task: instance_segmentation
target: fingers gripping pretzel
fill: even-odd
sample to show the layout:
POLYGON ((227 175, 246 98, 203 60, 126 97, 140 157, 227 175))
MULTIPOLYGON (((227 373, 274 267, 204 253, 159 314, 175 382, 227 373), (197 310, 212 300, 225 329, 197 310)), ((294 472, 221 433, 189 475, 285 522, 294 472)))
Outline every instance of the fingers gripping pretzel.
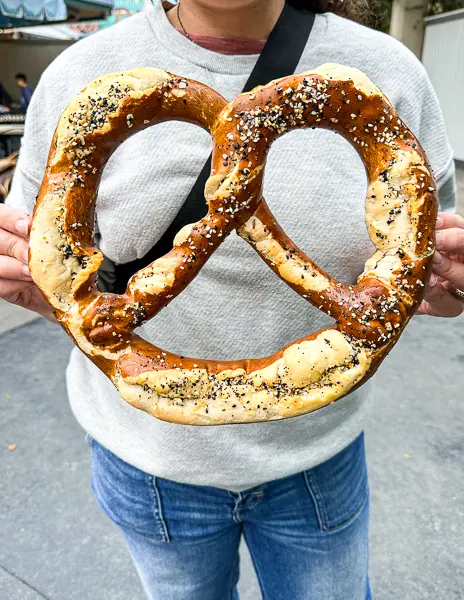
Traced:
POLYGON ((58 124, 34 215, 30 246, 30 269, 34 279, 74 342, 112 381, 126 401, 161 419, 188 424, 219 424, 272 420, 300 415, 333 402, 369 379, 396 341, 422 299, 434 250, 433 232, 437 206, 435 184, 423 150, 378 88, 360 71, 335 65, 324 65, 313 71, 277 80, 239 96, 230 104, 207 86, 159 70, 141 69, 105 76, 91 84, 71 102, 58 124), (209 213, 201 221, 183 228, 175 238, 173 250, 134 275, 124 295, 100 294, 95 285, 96 273, 103 257, 93 246, 94 209, 101 171, 115 148, 134 132, 169 119, 187 120, 210 131, 214 142, 212 173, 204 189, 209 213), (268 358, 220 362, 182 357, 153 346, 133 333, 134 328, 155 315, 187 286, 221 242, 235 228, 263 259, 295 291, 336 320, 336 325, 295 341, 268 358), (325 273, 290 240, 271 214, 261 195, 267 151, 274 140, 288 131, 305 127, 321 127, 337 131, 353 145, 363 160, 369 181, 366 203, 366 223, 376 250, 355 285, 342 284, 325 273))

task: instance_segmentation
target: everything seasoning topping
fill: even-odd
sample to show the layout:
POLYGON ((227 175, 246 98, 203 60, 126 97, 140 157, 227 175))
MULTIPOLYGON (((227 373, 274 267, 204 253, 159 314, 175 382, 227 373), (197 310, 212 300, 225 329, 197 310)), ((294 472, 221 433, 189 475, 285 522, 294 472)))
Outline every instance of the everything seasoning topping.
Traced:
MULTIPOLYGON (((203 369, 198 369, 198 365, 194 365, 194 370, 187 373, 179 369, 177 376, 171 375, 163 381, 158 379, 156 383, 146 382, 139 384, 145 393, 159 395, 168 400, 173 405, 181 406, 188 402, 193 402, 195 406, 201 404, 206 407, 206 411, 219 408, 223 411, 237 408, 244 411, 253 411, 257 409, 268 410, 269 406, 263 404, 284 401, 293 398, 297 398, 314 390, 324 388, 328 390, 340 386, 340 379, 343 374, 359 365, 360 348, 353 347, 350 356, 340 364, 328 366, 321 371, 318 377, 302 386, 289 383, 292 376, 292 370, 282 360, 274 379, 270 381, 261 380, 256 381, 253 373, 243 375, 219 373, 209 373, 203 369), (259 404, 255 399, 255 393, 261 399, 259 404)), ((331 347, 329 340, 324 340, 327 345, 331 347)), ((309 370, 314 370, 318 367, 314 365, 309 370)), ((326 352, 321 349, 320 353, 326 352)))
MULTIPOLYGON (((147 404, 146 393, 153 407, 160 397, 170 405, 184 407, 187 415, 192 402, 198 414, 227 413, 226 419, 240 418, 245 413, 262 414, 279 404, 281 411, 301 411, 306 398, 338 397, 360 381, 369 368, 370 358, 393 343, 414 303, 414 294, 424 285, 420 278, 427 262, 419 260, 409 239, 422 244, 423 252, 432 252, 434 240, 418 231, 418 200, 434 191, 433 182, 403 124, 380 95, 369 91, 369 87, 316 74, 287 78, 239 96, 236 101, 225 108, 220 121, 207 126, 221 132, 215 139, 213 174, 207 187, 208 216, 181 231, 172 251, 133 277, 126 295, 102 295, 94 290, 93 300, 82 310, 95 330, 103 331, 103 342, 96 352, 97 338, 88 337, 91 355, 103 354, 100 347, 120 348, 132 359, 136 353, 131 332, 179 293, 191 280, 213 250, 232 229, 247 223, 260 198, 263 163, 268 147, 279 136, 295 128, 324 126, 347 137, 356 147, 373 178, 366 202, 374 205, 371 236, 378 248, 372 269, 367 267, 357 286, 341 284, 330 278, 289 242, 286 246, 275 222, 254 220, 245 237, 269 264, 303 296, 337 320, 337 330, 326 329, 308 350, 303 344, 313 344, 314 339, 290 345, 260 372, 251 370, 252 360, 245 369, 220 370, 214 361, 193 361, 153 349, 144 356, 142 375, 155 372, 156 376, 135 385, 139 407, 147 404), (377 167, 368 161, 376 155, 377 167), (349 347, 345 355, 338 346, 349 347)), ((157 112, 141 113, 123 73, 111 83, 80 97, 66 117, 65 151, 70 159, 68 171, 49 185, 62 204, 54 214, 57 236, 53 242, 73 283, 94 258, 86 243, 90 239, 89 214, 71 214, 74 222, 66 223, 65 199, 68 207, 76 198, 90 206, 104 159, 105 147, 100 144, 116 122, 122 139, 157 119, 157 112)), ((189 101, 192 82, 176 76, 158 84, 153 106, 170 118, 189 101)), ((204 113, 198 119, 203 126, 208 120, 204 113)), ((79 333, 89 333, 81 323, 79 333)))
POLYGON ((101 129, 108 123, 108 118, 118 110, 121 102, 132 89, 128 86, 123 87, 116 82, 110 85, 105 95, 88 95, 86 99, 79 102, 78 109, 67 115, 69 136, 76 138, 76 144, 85 145, 84 135, 91 134, 96 130, 101 129))

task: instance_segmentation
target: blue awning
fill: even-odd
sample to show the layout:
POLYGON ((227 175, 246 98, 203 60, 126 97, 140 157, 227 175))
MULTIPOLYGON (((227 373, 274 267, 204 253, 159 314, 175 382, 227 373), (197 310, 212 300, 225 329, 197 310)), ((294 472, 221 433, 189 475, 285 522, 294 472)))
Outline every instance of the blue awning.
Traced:
POLYGON ((36 25, 40 23, 87 20, 103 18, 107 17, 111 12, 113 4, 113 0, 0 0, 0 27, 6 28, 11 27, 23 27, 29 25, 36 25))

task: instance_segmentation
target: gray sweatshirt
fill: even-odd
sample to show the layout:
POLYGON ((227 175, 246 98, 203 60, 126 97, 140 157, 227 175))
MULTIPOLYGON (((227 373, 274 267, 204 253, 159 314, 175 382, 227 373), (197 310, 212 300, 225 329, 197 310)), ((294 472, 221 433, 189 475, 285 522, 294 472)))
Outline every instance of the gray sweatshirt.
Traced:
MULTIPOLYGON (((122 459, 151 474, 177 481, 240 490, 310 468, 336 454, 361 432, 369 396, 375 397, 375 382, 315 413, 278 422, 210 427, 185 426, 162 422, 126 404, 106 377, 77 349, 73 350, 67 374, 68 390, 73 412, 84 429, 122 459)), ((330 323, 329 318, 306 303, 272 273, 248 245, 233 233, 213 256, 193 283, 154 319, 142 328, 141 334, 152 343, 179 354, 219 359, 251 358, 271 354, 284 345, 330 323)), ((78 91, 99 75, 142 66, 156 67, 206 83, 230 100, 240 92, 257 59, 257 55, 234 56, 218 54, 192 43, 171 26, 160 3, 147 2, 146 11, 76 44, 61 54, 43 75, 30 103, 19 163, 8 203, 31 212, 41 180, 53 132, 62 111, 78 91)), ((293 240, 329 273, 344 282, 354 282, 373 250, 364 225, 365 172, 355 151, 344 139, 328 131, 297 131, 281 137, 270 150, 265 179, 265 197, 276 217, 293 240)), ((118 148, 104 171, 97 206, 97 224, 103 252, 118 264, 143 256, 155 244, 180 208, 211 149, 210 135, 190 124, 167 122, 139 133, 118 148)), ((318 16, 296 72, 305 71, 330 61, 362 69, 385 93, 424 146, 439 183, 443 208, 454 204, 453 161, 437 100, 423 67, 409 51, 393 38, 328 13, 318 16)))

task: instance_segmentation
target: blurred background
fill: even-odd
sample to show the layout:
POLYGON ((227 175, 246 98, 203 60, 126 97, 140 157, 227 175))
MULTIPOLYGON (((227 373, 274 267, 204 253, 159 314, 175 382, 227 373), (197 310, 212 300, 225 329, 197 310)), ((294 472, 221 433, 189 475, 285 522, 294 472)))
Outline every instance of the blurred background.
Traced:
MULTIPOLYGON (((72 344, 60 329, 41 318, 0 300, 0 559, 0 600, 143 600, 143 594, 117 530, 97 506, 90 489, 88 448, 67 404, 63 375, 72 344)), ((464 585, 464 481, 461 475, 464 465, 464 319, 447 319, 415 318, 378 374, 378 392, 366 431, 372 493, 372 582, 376 600, 462 600, 464 585), (402 378, 405 360, 408 364, 408 378, 402 378)), ((32 92, 46 66, 66 47, 143 9, 144 0, 0 0, 0 202, 6 197, 15 166, 28 107, 21 102, 24 92, 14 75, 24 73, 32 92)), ((456 162, 459 213, 464 216, 464 0, 374 0, 366 17, 367 24, 396 36, 418 56, 427 70, 439 98, 456 162)), ((242 552, 241 599, 261 599, 246 548, 242 552)))

